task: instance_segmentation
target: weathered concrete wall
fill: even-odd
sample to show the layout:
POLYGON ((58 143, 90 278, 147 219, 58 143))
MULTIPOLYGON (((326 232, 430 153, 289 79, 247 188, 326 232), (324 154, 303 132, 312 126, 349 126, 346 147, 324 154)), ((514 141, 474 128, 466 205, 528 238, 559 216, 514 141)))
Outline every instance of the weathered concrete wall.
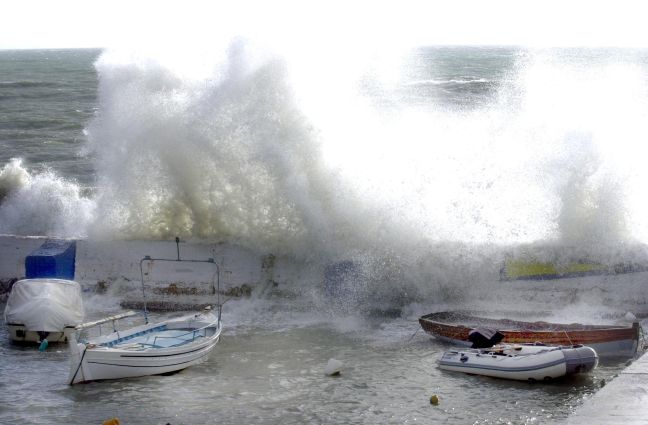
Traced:
MULTIPOLYGON (((126 280, 140 280, 140 261, 145 255, 157 259, 178 259, 176 242, 158 241, 98 241, 82 240, 77 243, 76 279, 83 282, 126 280)), ((235 285, 258 283, 261 275, 262 256, 231 245, 194 243, 180 243, 180 258, 187 260, 207 260, 211 257, 220 268, 222 284, 235 285)), ((197 270, 188 271, 187 267, 154 261, 152 268, 145 264, 145 272, 149 273, 151 279, 164 282, 184 281, 189 282, 208 280, 213 269, 207 265, 195 264, 197 270)))
POLYGON ((46 239, 45 237, 30 237, 10 236, 0 235, 0 280, 7 280, 25 277, 25 257, 30 253, 41 246, 46 239))
MULTIPOLYGON (((165 259, 174 260, 178 258, 176 241, 106 241, 78 240, 76 248, 75 280, 87 285, 95 285, 99 282, 109 283, 117 281, 141 281, 140 260, 147 255, 154 259, 165 259)), ((237 246, 225 244, 209 244, 197 242, 180 242, 180 257, 184 260, 206 260, 212 257, 219 268, 221 288, 226 289, 244 285, 253 286, 276 278, 274 270, 275 260, 273 256, 255 253, 237 246)), ((48 239, 44 237, 22 237, 7 235, 0 235, 0 281, 9 281, 25 277, 25 257, 38 248, 48 239)), ((162 283, 181 282, 185 284, 210 282, 215 270, 212 264, 197 263, 189 265, 175 262, 154 261, 145 263, 145 279, 162 283)))

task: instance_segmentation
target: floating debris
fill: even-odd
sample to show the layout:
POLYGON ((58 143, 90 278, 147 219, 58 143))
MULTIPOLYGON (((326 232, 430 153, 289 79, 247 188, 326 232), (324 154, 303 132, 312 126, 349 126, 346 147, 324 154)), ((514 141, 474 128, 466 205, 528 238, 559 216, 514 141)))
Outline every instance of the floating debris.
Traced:
POLYGON ((344 364, 340 361, 332 358, 333 359, 330 359, 326 366, 324 370, 326 375, 333 376, 338 376, 341 374, 341 370, 344 364))
POLYGON ((435 394, 433 394, 430 398, 430 404, 433 405, 438 405, 439 403, 439 399, 437 395, 435 394))

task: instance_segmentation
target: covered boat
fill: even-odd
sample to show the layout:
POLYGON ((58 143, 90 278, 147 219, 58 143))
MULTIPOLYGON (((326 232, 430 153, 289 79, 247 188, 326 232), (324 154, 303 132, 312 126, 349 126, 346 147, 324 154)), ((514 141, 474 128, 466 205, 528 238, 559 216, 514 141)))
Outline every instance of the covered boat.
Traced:
POLYGON ((77 325, 83 322, 84 316, 84 309, 80 285, 75 281, 51 278, 18 280, 13 286, 5 308, 5 322, 8 326, 10 338, 14 341, 39 343, 64 342, 77 325))
POLYGON ((429 334, 441 340, 462 346, 471 346, 470 332, 479 328, 488 328, 495 329, 503 335, 502 343, 531 343, 540 342, 548 345, 565 346, 582 344, 593 348, 600 357, 631 357, 635 355, 639 346, 640 326, 636 321, 630 325, 602 325, 564 324, 550 323, 541 321, 535 322, 526 322, 507 319, 495 319, 479 317, 456 312, 437 312, 420 317, 419 322, 423 329, 429 334))
POLYGON ((475 349, 451 350, 444 353, 438 361, 440 369, 507 379, 531 381, 549 380, 569 375, 591 372, 598 364, 598 357, 596 351, 589 347, 580 345, 572 346, 551 346, 527 344, 504 344, 485 349, 475 349))

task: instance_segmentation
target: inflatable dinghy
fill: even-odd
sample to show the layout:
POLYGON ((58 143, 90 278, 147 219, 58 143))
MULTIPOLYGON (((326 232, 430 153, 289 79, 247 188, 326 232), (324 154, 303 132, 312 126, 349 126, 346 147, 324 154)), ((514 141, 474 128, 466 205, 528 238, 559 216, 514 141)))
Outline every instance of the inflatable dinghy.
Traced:
POLYGON ((490 348, 480 349, 471 348, 451 350, 444 353, 438 361, 438 365, 441 369, 508 379, 534 381, 549 380, 569 375, 591 372, 598 364, 598 356, 595 350, 589 347, 580 345, 568 346, 551 346, 531 344, 515 344, 513 345, 497 345, 490 348))

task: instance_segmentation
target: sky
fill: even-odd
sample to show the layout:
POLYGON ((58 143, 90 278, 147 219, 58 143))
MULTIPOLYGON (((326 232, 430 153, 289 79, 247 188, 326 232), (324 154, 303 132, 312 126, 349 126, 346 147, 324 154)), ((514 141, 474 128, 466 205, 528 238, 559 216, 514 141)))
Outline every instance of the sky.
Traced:
POLYGON ((232 35, 240 35, 283 43, 313 43, 323 45, 352 39, 358 43, 424 45, 487 45, 648 47, 648 25, 644 24, 648 3, 637 0, 597 1, 571 0, 481 0, 445 1, 423 0, 372 1, 249 0, 210 1, 190 0, 22 0, 3 2, 0 29, 0 49, 150 46, 209 44, 214 38, 232 35))

